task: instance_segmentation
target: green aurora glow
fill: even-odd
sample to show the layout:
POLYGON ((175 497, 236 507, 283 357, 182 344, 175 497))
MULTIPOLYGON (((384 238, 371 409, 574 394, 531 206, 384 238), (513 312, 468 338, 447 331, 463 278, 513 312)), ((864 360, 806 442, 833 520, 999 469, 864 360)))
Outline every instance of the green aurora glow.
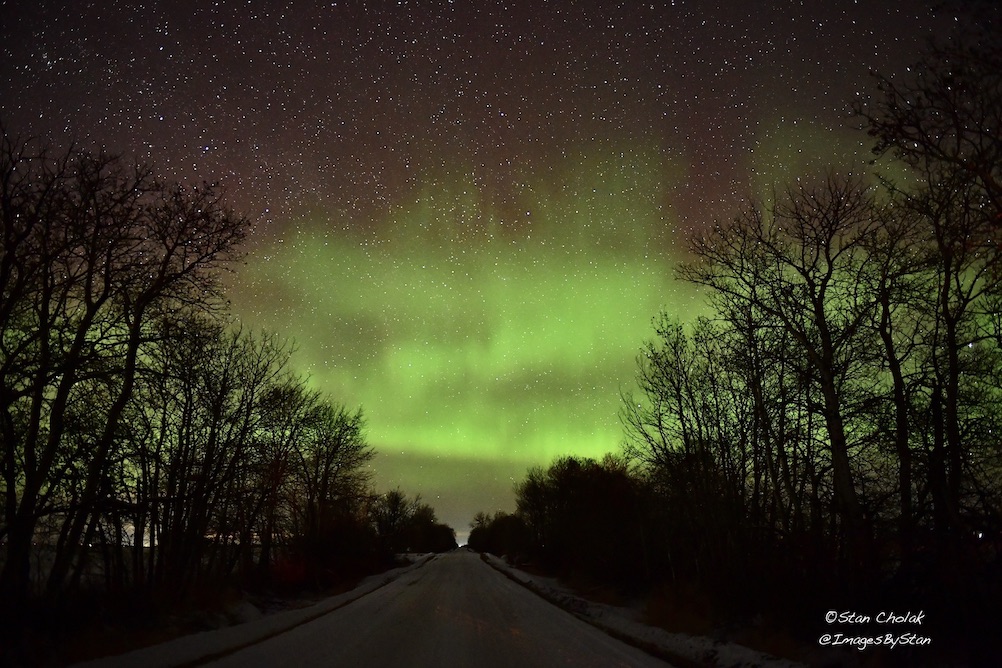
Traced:
MULTIPOLYGON (((234 306, 242 320, 291 338, 298 349, 293 360, 313 386, 350 406, 362 405, 368 421, 368 437, 378 454, 373 466, 379 488, 399 486, 430 501, 443 519, 461 531, 476 510, 512 509, 512 485, 528 468, 568 454, 596 457, 618 450, 623 437, 618 415, 621 391, 632 387, 637 353, 652 333, 651 319, 662 310, 687 319, 703 311, 704 300, 694 287, 673 280, 674 263, 685 257, 685 234, 673 216, 670 196, 686 175, 661 152, 634 147, 605 147, 570 156, 544 173, 521 174, 504 198, 493 196, 473 167, 431 170, 420 187, 376 221, 341 221, 317 212, 289 226, 287 236, 255 250, 234 291, 234 306)), ((803 150, 786 148, 786 155, 771 155, 779 144, 764 138, 750 159, 760 196, 788 177, 791 163, 804 168, 804 151, 816 156, 822 146, 842 164, 851 164, 861 143, 802 125, 794 133, 803 150), (760 166, 771 165, 773 178, 760 166)))
POLYGON ((635 355, 651 330, 651 319, 663 308, 686 314, 699 307, 695 291, 672 281, 672 263, 680 255, 666 194, 674 173, 659 154, 636 148, 571 156, 545 180, 528 174, 513 197, 500 205, 486 197, 471 169, 440 170, 366 235, 338 232, 346 226, 318 215, 301 221, 289 237, 255 250, 235 292, 234 305, 242 319, 292 338, 298 349, 295 360, 314 386, 338 400, 365 408, 370 441, 382 455, 461 459, 490 467, 505 461, 522 469, 568 453, 595 457, 618 449, 623 433, 617 416, 620 391, 632 382, 635 355))

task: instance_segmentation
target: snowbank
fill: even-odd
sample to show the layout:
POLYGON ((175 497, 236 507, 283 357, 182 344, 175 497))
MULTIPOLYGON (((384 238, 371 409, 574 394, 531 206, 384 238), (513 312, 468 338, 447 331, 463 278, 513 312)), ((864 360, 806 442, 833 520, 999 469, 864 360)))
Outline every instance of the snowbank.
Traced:
POLYGON ((412 569, 419 568, 432 559, 435 554, 424 554, 412 559, 411 564, 368 577, 352 590, 323 600, 310 606, 268 615, 246 623, 215 630, 183 636, 167 642, 133 651, 118 656, 106 657, 76 664, 76 668, 173 668, 202 663, 257 643, 322 616, 386 585, 412 569))
POLYGON ((482 554, 483 560, 505 575, 586 622, 627 643, 633 645, 669 662, 685 666, 701 666, 717 668, 805 668, 804 664, 778 658, 737 644, 713 640, 709 638, 669 632, 631 619, 627 610, 586 600, 557 587, 546 578, 536 577, 510 566, 504 560, 489 554, 482 554))

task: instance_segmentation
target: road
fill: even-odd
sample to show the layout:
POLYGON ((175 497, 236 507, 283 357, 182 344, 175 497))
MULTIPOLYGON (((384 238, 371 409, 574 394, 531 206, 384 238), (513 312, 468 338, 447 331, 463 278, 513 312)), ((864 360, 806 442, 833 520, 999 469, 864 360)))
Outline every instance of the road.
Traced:
POLYGON ((388 585, 322 617, 207 665, 222 667, 274 666, 429 667, 460 667, 464 668, 586 666, 607 668, 614 666, 668 666, 662 661, 614 639, 547 602, 483 563, 477 554, 462 550, 438 556, 422 567, 408 572, 388 585))

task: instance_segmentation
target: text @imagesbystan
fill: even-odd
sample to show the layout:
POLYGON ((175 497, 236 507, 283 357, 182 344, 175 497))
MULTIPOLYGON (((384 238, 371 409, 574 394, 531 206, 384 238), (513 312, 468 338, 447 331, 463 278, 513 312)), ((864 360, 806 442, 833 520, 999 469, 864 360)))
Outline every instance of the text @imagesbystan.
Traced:
POLYGON ((925 619, 925 611, 912 612, 880 611, 873 614, 865 614, 853 611, 842 611, 830 610, 825 615, 825 622, 829 625, 857 627, 843 630, 833 630, 820 636, 818 642, 821 646, 838 647, 851 647, 862 651, 872 647, 883 647, 894 648, 904 646, 929 646, 933 639, 914 631, 901 628, 908 626, 921 626, 925 619), (874 628, 879 626, 893 627, 886 630, 874 628))

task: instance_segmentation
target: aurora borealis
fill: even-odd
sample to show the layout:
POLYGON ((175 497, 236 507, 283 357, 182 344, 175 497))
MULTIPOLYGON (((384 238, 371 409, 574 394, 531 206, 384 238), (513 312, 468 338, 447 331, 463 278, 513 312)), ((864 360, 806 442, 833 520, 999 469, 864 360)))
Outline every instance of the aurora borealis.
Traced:
MULTIPOLYGON (((436 499, 464 477, 497 495, 497 504, 526 467, 572 451, 597 456, 616 449, 621 435, 617 415, 620 387, 629 379, 637 345, 649 328, 651 315, 667 303, 686 310, 699 308, 692 293, 673 284, 666 270, 667 247, 659 204, 663 189, 655 175, 664 173, 661 165, 624 165, 621 155, 569 161, 561 178, 567 192, 550 194, 528 190, 519 198, 521 216, 512 220, 481 200, 474 184, 460 175, 453 182, 417 191, 411 200, 393 209, 375 234, 329 237, 308 224, 272 249, 270 259, 248 267, 247 274, 255 290, 246 292, 247 305, 278 296, 263 322, 270 330, 295 322, 297 341, 314 383, 338 396, 352 396, 369 409, 370 437, 379 444, 383 466, 413 467, 434 486, 436 499), (478 480, 476 470, 501 464, 507 475, 478 480), (637 169, 632 179, 606 177, 631 168, 637 169)), ((400 470, 402 484, 415 470, 400 470)))
POLYGON ((256 223, 244 263, 228 280, 234 313, 245 323, 295 341, 297 368, 334 399, 365 411, 377 486, 419 493, 461 534, 476 510, 512 509, 512 480, 561 454, 601 455, 619 448, 619 393, 633 382, 634 358, 661 308, 687 318, 702 309, 700 294, 672 280, 673 265, 684 257, 687 237, 802 171, 868 159, 867 140, 847 117, 851 102, 871 89, 867 70, 902 71, 940 18, 923 2, 473 2, 262 2, 93 3, 0 1, 0 117, 9 131, 123 153, 153 164, 166 179, 221 182, 230 205, 256 223))

